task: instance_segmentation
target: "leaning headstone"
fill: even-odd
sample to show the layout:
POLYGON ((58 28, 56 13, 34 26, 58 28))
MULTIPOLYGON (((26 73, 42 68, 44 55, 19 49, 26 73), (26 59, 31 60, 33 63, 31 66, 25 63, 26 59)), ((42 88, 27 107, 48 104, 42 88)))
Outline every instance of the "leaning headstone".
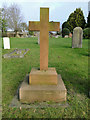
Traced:
POLYGON ((83 35, 83 31, 81 27, 76 27, 76 29, 75 27, 73 31, 72 42, 72 48, 82 48, 82 43, 83 35))
POLYGON ((7 37, 3 37, 3 39, 4 49, 10 49, 10 39, 7 37))

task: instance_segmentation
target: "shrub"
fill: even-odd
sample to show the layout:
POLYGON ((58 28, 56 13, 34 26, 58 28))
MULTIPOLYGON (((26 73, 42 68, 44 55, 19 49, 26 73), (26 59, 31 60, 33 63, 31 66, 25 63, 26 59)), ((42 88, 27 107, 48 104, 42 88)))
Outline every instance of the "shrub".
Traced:
POLYGON ((68 28, 63 28, 62 31, 62 37, 66 36, 64 35, 69 35, 70 32, 68 28))
POLYGON ((83 31, 83 38, 88 39, 90 39, 90 28, 85 28, 83 31))
POLYGON ((34 32, 33 31, 29 31, 29 35, 34 35, 34 32))

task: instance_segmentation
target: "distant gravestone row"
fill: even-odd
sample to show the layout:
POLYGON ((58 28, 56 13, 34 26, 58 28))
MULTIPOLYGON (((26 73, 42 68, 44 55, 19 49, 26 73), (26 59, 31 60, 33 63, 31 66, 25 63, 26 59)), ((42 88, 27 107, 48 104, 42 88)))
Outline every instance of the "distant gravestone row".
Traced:
POLYGON ((76 27, 76 29, 75 27, 73 31, 72 44, 72 48, 82 48, 82 43, 83 35, 83 31, 81 27, 76 27))
MULTIPOLYGON (((82 43, 83 35, 83 31, 81 27, 76 27, 76 29, 75 27, 73 31, 72 42, 72 48, 82 48, 82 43)), ((3 37, 4 49, 10 49, 10 39, 7 37, 3 37)), ((40 44, 40 32, 38 32, 38 44, 40 44)), ((56 36, 56 38, 57 38, 57 37, 56 36)))

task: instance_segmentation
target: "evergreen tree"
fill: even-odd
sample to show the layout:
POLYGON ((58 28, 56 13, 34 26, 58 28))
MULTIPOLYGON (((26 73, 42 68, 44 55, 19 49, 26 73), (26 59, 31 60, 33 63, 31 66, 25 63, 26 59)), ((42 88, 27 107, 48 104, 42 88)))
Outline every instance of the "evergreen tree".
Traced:
POLYGON ((90 10, 87 18, 87 27, 90 27, 90 10))
POLYGON ((67 21, 65 21, 62 25, 62 30, 64 28, 68 28, 67 21))
POLYGON ((83 29, 85 26, 85 22, 86 24, 85 19, 83 14, 83 10, 82 12, 81 8, 77 8, 73 13, 71 13, 67 21, 67 28, 71 31, 69 32, 73 32, 73 29, 76 27, 81 27, 83 29))
POLYGON ((8 27, 7 23, 7 19, 6 12, 4 8, 0 8, 0 27, 1 25, 0 30, 2 31, 2 35, 5 34, 6 34, 7 28, 8 27))

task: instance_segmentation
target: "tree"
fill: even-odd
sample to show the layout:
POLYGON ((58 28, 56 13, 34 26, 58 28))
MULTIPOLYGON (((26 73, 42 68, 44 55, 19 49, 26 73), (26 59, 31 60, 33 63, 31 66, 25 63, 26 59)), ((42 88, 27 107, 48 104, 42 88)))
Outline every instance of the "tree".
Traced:
POLYGON ((26 23, 24 22, 22 22, 21 25, 21 30, 24 30, 22 31, 28 30, 28 27, 26 23))
POLYGON ((83 31, 83 38, 88 39, 90 39, 90 28, 85 28, 83 31))
POLYGON ((5 5, 5 8, 1 8, 0 11, 0 27, 1 25, 0 29, 2 32, 2 36, 6 34, 7 28, 8 27, 7 20, 7 16, 6 9, 7 9, 5 5))
POLYGON ((62 25, 62 30, 64 28, 68 28, 68 25, 66 20, 62 25))
POLYGON ((76 27, 81 27, 83 29, 85 26, 85 19, 83 13, 83 11, 79 8, 77 8, 74 12, 73 14, 72 12, 67 21, 68 27, 68 29, 72 32, 74 31, 72 30, 76 27))
POLYGON ((8 8, 8 12, 7 10, 8 16, 8 24, 9 28, 15 31, 16 32, 20 30, 20 23, 22 22, 22 18, 20 9, 17 4, 13 3, 15 4, 11 4, 8 8))
POLYGON ((87 27, 90 27, 90 10, 87 18, 87 27))
POLYGON ((62 31, 62 37, 65 37, 65 35, 69 35, 70 32, 68 28, 63 28, 62 31))
POLYGON ((81 27, 83 30, 85 27, 85 22, 86 24, 85 19, 83 14, 83 10, 82 12, 81 8, 76 8, 76 10, 72 13, 70 15, 68 19, 64 24, 63 22, 63 26, 65 29, 65 27, 69 29, 72 34, 74 28, 77 27, 81 27))

